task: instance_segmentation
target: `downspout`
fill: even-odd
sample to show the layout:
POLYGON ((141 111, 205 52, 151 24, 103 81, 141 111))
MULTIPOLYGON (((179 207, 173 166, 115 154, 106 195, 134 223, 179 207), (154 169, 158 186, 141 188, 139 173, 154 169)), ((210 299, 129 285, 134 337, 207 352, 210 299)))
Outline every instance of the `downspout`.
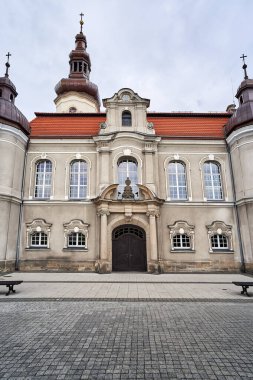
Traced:
POLYGON ((19 214, 18 229, 17 239, 16 246, 16 252, 15 267, 15 271, 19 271, 19 266, 20 248, 21 232, 22 228, 23 210, 23 204, 25 180, 25 176, 27 160, 27 155, 30 139, 28 136, 28 138, 25 149, 25 153, 23 169, 22 175, 21 194, 21 198, 19 214))
POLYGON ((240 225, 240 219, 237 202, 236 201, 236 195, 235 184, 233 167, 232 162, 231 153, 229 145, 225 139, 228 154, 229 164, 231 174, 232 190, 233 196, 233 200, 235 212, 236 224, 238 237, 239 243, 239 247, 241 260, 241 264, 240 268, 241 272, 245 273, 246 271, 245 263, 243 246, 242 241, 242 237, 240 225))

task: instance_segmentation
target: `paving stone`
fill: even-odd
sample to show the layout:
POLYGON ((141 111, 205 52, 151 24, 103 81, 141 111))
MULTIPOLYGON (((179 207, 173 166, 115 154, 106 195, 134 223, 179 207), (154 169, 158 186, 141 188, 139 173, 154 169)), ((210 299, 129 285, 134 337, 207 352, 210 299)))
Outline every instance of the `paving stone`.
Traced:
POLYGON ((1 302, 0 317, 1 334, 0 339, 0 379, 45 380, 53 379, 70 380, 79 379, 128 380, 133 379, 158 380, 177 379, 232 380, 253 379, 253 302, 239 303, 235 301, 225 302, 132 302, 47 301, 10 302, 1 302))

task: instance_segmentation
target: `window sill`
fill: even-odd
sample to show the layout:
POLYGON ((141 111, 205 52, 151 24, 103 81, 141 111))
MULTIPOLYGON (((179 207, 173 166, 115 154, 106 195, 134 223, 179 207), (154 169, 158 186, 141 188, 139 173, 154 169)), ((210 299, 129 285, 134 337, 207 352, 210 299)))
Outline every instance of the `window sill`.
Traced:
POLYGON ((39 247, 33 247, 25 248, 26 251, 30 251, 35 250, 35 251, 40 250, 48 250, 51 248, 45 247, 41 247, 37 246, 39 247))
POLYGON ((225 202, 225 199, 204 199, 204 202, 216 203, 219 202, 225 202))
POLYGON ((33 197, 32 200, 41 201, 49 201, 52 199, 50 198, 38 198, 40 197, 36 198, 38 197, 33 197))
POLYGON ((88 201, 91 199, 85 198, 70 198, 70 197, 66 199, 69 201, 78 201, 76 202, 81 201, 88 201))
POLYGON ((220 249, 213 249, 213 250, 208 252, 211 254, 234 254, 234 251, 233 250, 229 250, 225 249, 226 250, 220 249))
POLYGON ((175 199, 167 198, 167 201, 171 203, 176 203, 180 202, 185 203, 183 202, 188 202, 191 200, 187 199, 175 199))
POLYGON ((65 251, 69 251, 80 252, 78 251, 83 252, 88 252, 88 249, 87 248, 75 247, 70 247, 66 248, 63 248, 64 253, 65 251))
POLYGON ((195 253, 195 250, 189 249, 175 249, 170 251, 172 253, 195 253))

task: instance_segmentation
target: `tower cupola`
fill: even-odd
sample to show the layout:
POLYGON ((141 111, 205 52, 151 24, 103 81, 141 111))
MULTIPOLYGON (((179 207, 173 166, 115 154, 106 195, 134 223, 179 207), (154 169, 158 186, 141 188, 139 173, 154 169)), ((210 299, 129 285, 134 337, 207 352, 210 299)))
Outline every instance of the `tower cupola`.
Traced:
POLYGON ((15 105, 15 99, 18 94, 15 86, 9 78, 9 71, 10 65, 9 61, 11 54, 9 53, 5 56, 7 56, 7 61, 5 65, 6 67, 6 71, 4 77, 0 77, 0 123, 1 119, 6 123, 16 127, 20 129, 28 135, 30 130, 28 121, 22 113, 18 109, 15 105))
POLYGON ((253 123, 253 79, 249 79, 247 71, 247 65, 245 61, 246 56, 244 54, 239 58, 243 58, 243 64, 242 68, 244 72, 244 79, 241 83, 239 87, 235 96, 238 100, 238 107, 231 117, 226 125, 225 130, 227 136, 234 130, 248 125, 253 123))
POLYGON ((69 77, 61 79, 56 86, 55 89, 57 96, 55 100, 56 108, 57 112, 71 113, 75 112, 79 113, 88 112, 88 113, 99 112, 100 108, 100 101, 98 87, 89 80, 91 69, 91 63, 89 55, 86 50, 87 46, 87 42, 86 37, 83 33, 83 15, 81 12, 80 31, 75 38, 75 49, 70 52, 69 57, 70 70, 69 77))

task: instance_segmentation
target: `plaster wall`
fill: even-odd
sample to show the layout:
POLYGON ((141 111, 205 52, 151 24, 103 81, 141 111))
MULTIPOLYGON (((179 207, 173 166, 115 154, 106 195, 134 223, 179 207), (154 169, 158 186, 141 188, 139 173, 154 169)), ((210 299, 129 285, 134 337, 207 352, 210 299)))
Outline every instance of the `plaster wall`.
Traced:
POLYGON ((76 113, 94 113, 99 112, 99 106, 95 100, 90 96, 84 93, 80 93, 71 92, 58 96, 55 101, 56 107, 56 112, 59 113, 69 113, 70 108, 72 107, 76 108, 76 113))
POLYGON ((23 169, 25 157, 25 153, 27 138, 20 130, 10 125, 1 123, 0 126, 0 238, 0 270, 13 270, 15 263, 17 244, 21 195, 23 169))
MULTIPOLYGON (((233 270, 238 268, 240 259, 234 219, 233 202, 230 175, 226 147, 223 141, 183 141, 159 141, 155 136, 148 146, 145 138, 141 135, 122 132, 102 140, 102 145, 100 139, 74 140, 33 140, 29 147, 26 176, 24 216, 22 235, 22 241, 21 268, 42 268, 49 267, 57 269, 62 268, 72 270, 94 270, 95 261, 99 258, 100 224, 100 219, 97 215, 96 207, 90 199, 97 197, 106 183, 117 183, 117 162, 120 157, 127 156, 135 158, 138 164, 138 182, 149 187, 158 197, 167 200, 160 208, 160 216, 157 220, 158 244, 159 259, 164 262, 165 271, 180 270, 233 270), (170 159, 176 158, 186 163, 189 200, 181 202, 173 202, 169 200, 166 176, 166 166, 170 159), (222 180, 224 192, 224 200, 217 202, 207 202, 204 198, 202 180, 202 167, 204 160, 218 160, 222 169, 222 180), (87 201, 71 201, 68 196, 69 178, 69 165, 72 159, 84 159, 88 162, 89 170, 88 176, 89 188, 87 201), (168 225, 182 219, 195 227, 195 253, 171 253, 168 225), (53 190, 51 199, 38 201, 34 197, 34 170, 36 161, 45 157, 53 162, 53 190), (232 226, 233 253, 210 253, 206 225, 219 220, 232 226), (80 219, 89 226, 88 250, 81 252, 64 250, 64 233, 63 224, 69 222, 74 219, 80 219), (26 224, 38 218, 42 218, 48 223, 52 223, 49 249, 26 249, 26 224)), ((111 232, 116 225, 126 223, 123 214, 115 212, 108 217, 108 257, 111 261, 111 232)), ((147 216, 140 211, 134 213, 131 223, 136 224, 140 223, 149 237, 149 221, 147 216)), ((150 259, 150 249, 147 243, 147 258, 150 259)))

